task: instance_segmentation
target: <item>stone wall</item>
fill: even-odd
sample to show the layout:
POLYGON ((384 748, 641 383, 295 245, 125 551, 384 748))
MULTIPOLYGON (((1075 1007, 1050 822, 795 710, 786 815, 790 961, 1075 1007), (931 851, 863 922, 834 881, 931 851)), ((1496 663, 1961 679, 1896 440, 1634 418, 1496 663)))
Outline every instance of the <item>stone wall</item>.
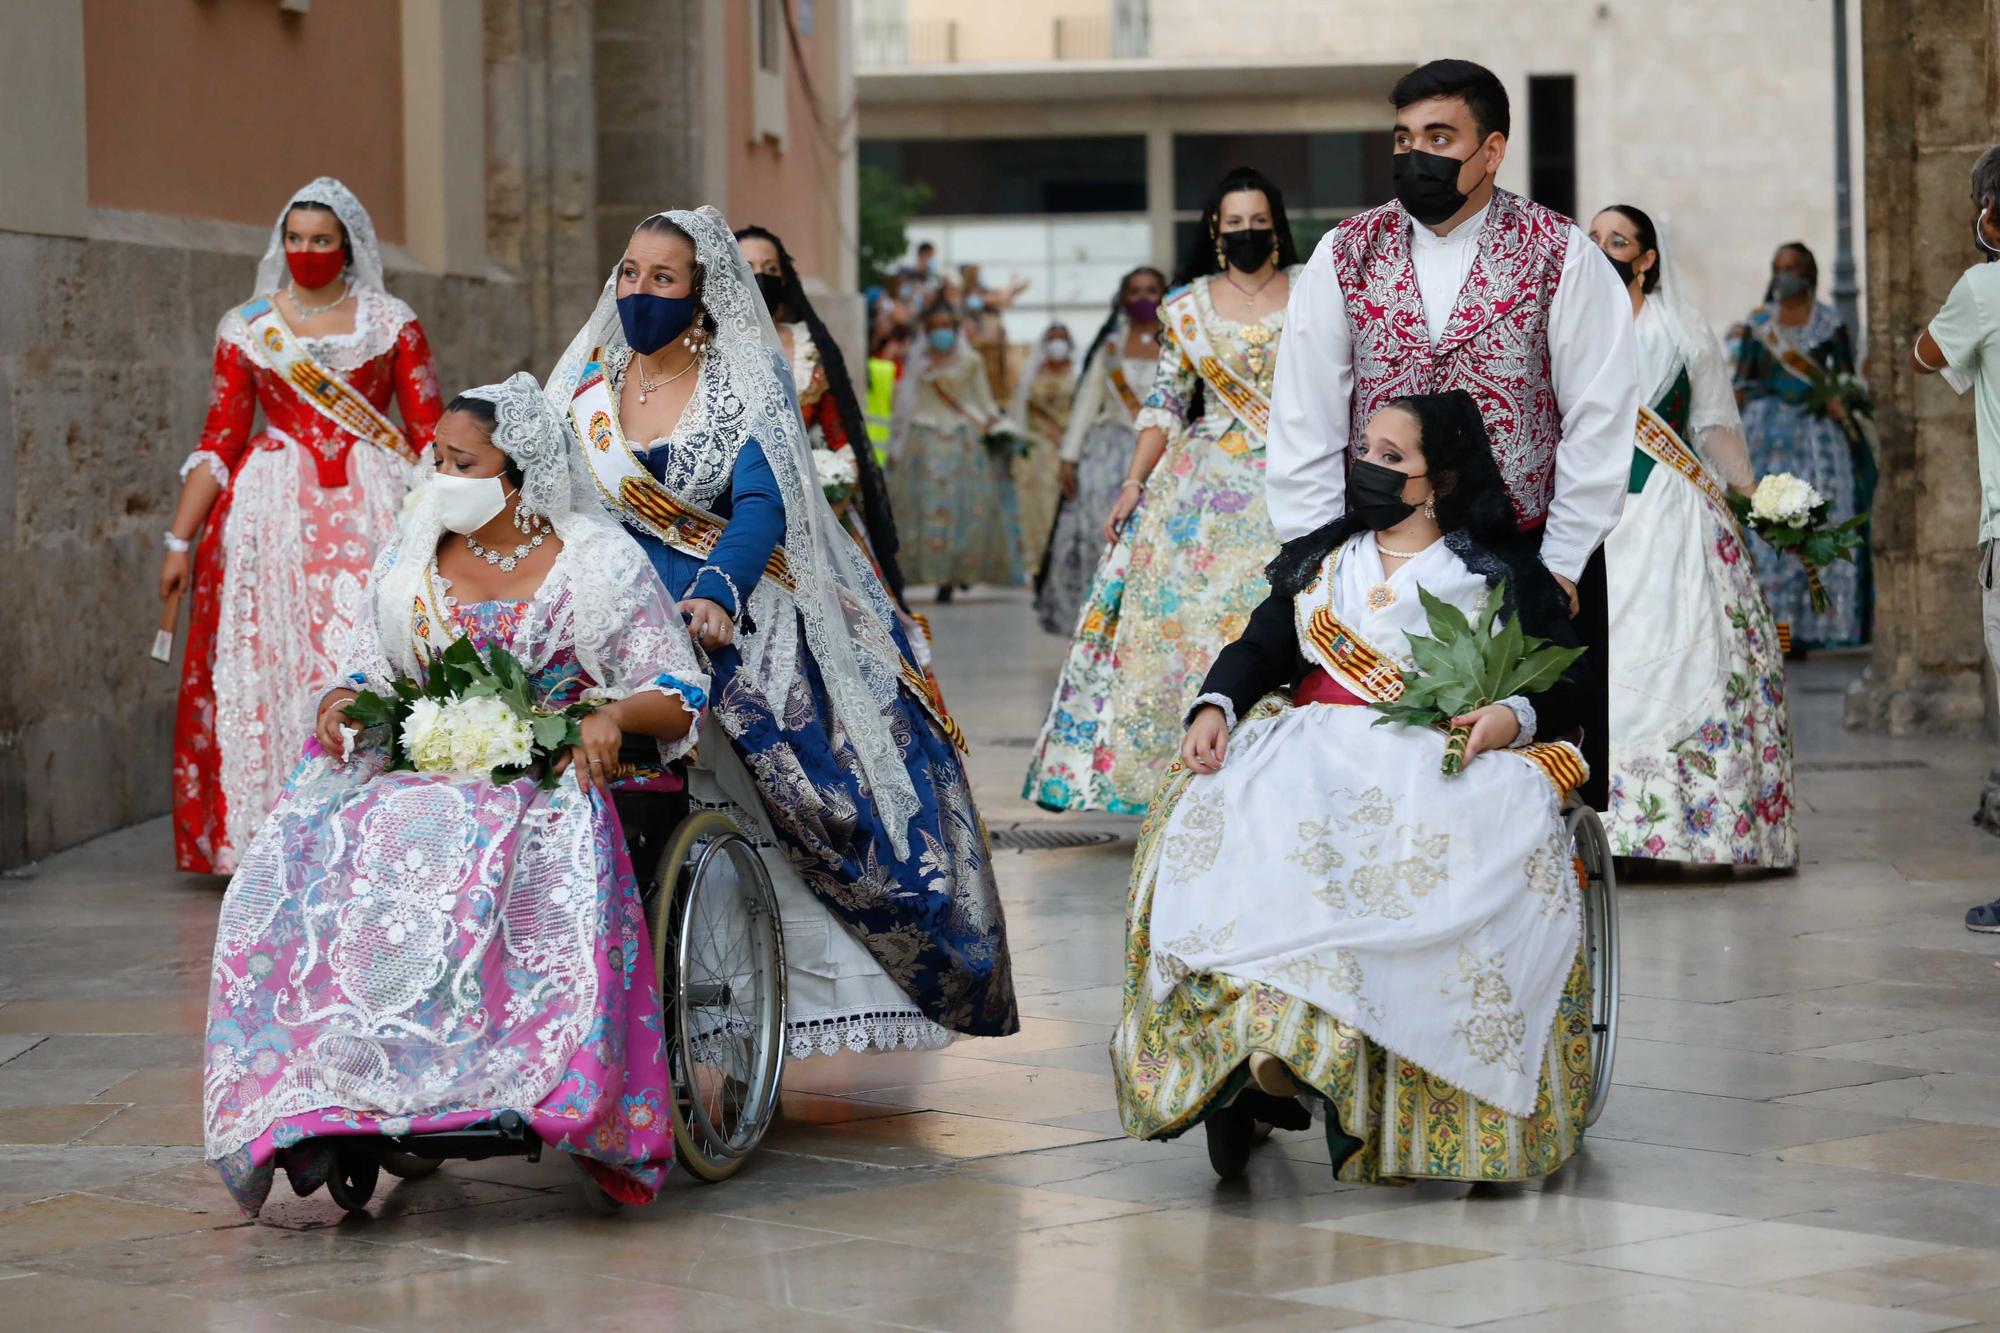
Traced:
POLYGON ((1985 724, 1988 710, 1976 584, 1978 508, 1977 448, 1971 397, 1957 398, 1939 378, 1914 374, 1908 352, 1917 327, 1930 318, 1976 253, 1971 244, 1970 169, 1979 152, 1995 140, 2000 97, 1994 69, 2000 54, 2000 0, 1863 0, 1867 199, 1870 378, 1877 405, 1881 475, 1873 516, 1876 620, 1870 667, 1847 700, 1848 726, 1897 734, 1955 732, 1985 724))
MULTIPOLYGON (((157 220, 155 239, 81 239, 0 232, 0 546, 7 567, 0 591, 8 664, 0 694, 0 865, 18 864, 167 809, 172 722, 180 665, 162 666, 147 656, 160 607, 156 589, 161 543, 177 500, 179 463, 196 442, 206 409, 215 322, 228 306, 248 298, 262 232, 212 223, 193 238, 171 220, 157 220)), ((517 283, 433 277, 410 269, 391 270, 388 286, 417 309, 438 354, 443 383, 461 387, 523 364, 533 336, 517 283)), ((152 225, 144 215, 97 216, 120 237, 143 235, 152 225)))

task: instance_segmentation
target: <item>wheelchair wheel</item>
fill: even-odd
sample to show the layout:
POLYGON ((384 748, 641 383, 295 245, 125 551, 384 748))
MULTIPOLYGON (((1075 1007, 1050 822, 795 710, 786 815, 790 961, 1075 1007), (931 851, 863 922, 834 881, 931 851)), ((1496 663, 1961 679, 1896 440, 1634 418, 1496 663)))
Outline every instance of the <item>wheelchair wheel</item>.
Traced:
POLYGON ((329 1194, 339 1207, 351 1214, 364 1214, 379 1180, 380 1162, 375 1154, 363 1150, 342 1148, 337 1150, 334 1168, 326 1182, 329 1194))
POLYGON ((401 1180, 411 1180, 426 1177, 438 1171, 442 1163, 437 1160, 423 1157, 416 1154, 390 1150, 383 1152, 380 1157, 381 1168, 401 1180))
POLYGON ((1612 851, 1596 812, 1587 806, 1579 806, 1567 814, 1567 823, 1584 873, 1583 924, 1589 982, 1591 1085, 1584 1121, 1586 1126, 1596 1123, 1610 1092, 1615 1052, 1619 997, 1619 957, 1617 927, 1617 887, 1612 851))
POLYGON ((694 1177, 710 1183, 732 1176, 761 1141, 777 1110, 784 1053, 785 995, 781 925, 775 893, 756 850, 720 811, 697 811, 681 824, 661 861, 661 891, 654 897, 650 925, 664 1005, 674 1088, 673 1122, 678 1160, 694 1177))

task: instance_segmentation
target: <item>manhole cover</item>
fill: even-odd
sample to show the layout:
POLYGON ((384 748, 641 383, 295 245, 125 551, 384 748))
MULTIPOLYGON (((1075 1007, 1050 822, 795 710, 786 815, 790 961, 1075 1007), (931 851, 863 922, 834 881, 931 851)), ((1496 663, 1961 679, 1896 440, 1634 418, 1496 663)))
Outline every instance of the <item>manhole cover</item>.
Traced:
POLYGON ((1896 771, 1921 770, 1931 767, 1925 762, 1912 760, 1876 760, 1872 761, 1833 761, 1801 762, 1796 765, 1797 771, 1826 773, 1835 772, 1896 771))
POLYGON ((992 831, 991 842, 996 849, 1023 851, 1057 850, 1106 845, 1117 841, 1119 835, 1109 832, 1076 829, 1019 826, 992 831))

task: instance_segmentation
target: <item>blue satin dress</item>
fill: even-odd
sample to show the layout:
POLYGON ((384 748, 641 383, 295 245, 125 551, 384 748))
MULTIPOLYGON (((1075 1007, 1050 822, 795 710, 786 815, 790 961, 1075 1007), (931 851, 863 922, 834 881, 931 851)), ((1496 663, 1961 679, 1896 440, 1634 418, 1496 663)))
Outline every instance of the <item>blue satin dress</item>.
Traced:
MULTIPOLYGON (((980 1036, 1009 1035, 1019 1026, 1004 924, 989 847, 958 752, 928 711, 906 692, 899 693, 895 734, 920 807, 908 830, 909 859, 899 861, 850 743, 832 732, 826 685, 800 626, 800 683, 787 700, 766 699, 733 646, 711 652, 713 710, 764 798, 765 812, 805 883, 930 1020, 956 1033, 980 1036)), ((747 440, 734 461, 729 489, 705 506, 728 524, 706 561, 673 549, 649 534, 634 532, 672 598, 713 600, 743 622, 744 609, 786 529, 782 492, 760 445, 747 440)), ((635 452, 650 472, 664 481, 671 441, 635 452)), ((898 648, 910 661, 915 657, 899 626, 892 628, 898 648)))

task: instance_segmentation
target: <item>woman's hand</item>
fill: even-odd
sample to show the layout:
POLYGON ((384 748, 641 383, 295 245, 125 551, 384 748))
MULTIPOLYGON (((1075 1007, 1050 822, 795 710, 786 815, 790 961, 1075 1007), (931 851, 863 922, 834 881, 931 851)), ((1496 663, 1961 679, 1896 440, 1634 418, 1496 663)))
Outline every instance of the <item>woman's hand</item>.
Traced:
POLYGON ((1471 727, 1470 736, 1465 749, 1465 761, 1468 765, 1473 758, 1484 751, 1508 748, 1518 737, 1520 728, 1518 716, 1504 704, 1494 703, 1452 719, 1450 725, 1471 727))
POLYGON ((345 705, 358 696, 352 689, 338 689, 329 693, 322 701, 314 733, 323 751, 332 758, 341 759, 347 750, 344 734, 359 732, 362 724, 346 716, 345 705))
POLYGON ((1122 486, 1103 527, 1103 535, 1107 543, 1115 542, 1126 522, 1137 507, 1143 495, 1143 488, 1140 483, 1128 479, 1122 486))
POLYGON ((1196 773, 1212 773, 1219 770, 1225 760, 1228 743, 1228 728, 1226 716, 1221 708, 1209 703, 1199 709, 1186 731, 1180 753, 1182 760, 1196 773))
POLYGON ((614 704, 598 708, 586 715, 580 722, 581 744, 571 747, 558 766, 558 773, 568 769, 574 772, 579 789, 586 793, 595 791, 609 795, 609 783, 618 776, 620 750, 624 734, 612 711, 618 706, 614 704))
POLYGON ((1078 467, 1075 462, 1064 461, 1060 463, 1059 476, 1059 484, 1062 497, 1067 500, 1075 500, 1078 489, 1078 467))
POLYGON ((186 552, 168 550, 164 555, 159 580, 159 593, 163 602, 184 593, 189 585, 191 566, 191 554, 186 552))
POLYGON ((678 603, 677 608, 687 619, 690 636, 697 643, 709 650, 729 646, 735 639, 735 626, 733 618, 720 604, 705 598, 689 598, 678 603))

